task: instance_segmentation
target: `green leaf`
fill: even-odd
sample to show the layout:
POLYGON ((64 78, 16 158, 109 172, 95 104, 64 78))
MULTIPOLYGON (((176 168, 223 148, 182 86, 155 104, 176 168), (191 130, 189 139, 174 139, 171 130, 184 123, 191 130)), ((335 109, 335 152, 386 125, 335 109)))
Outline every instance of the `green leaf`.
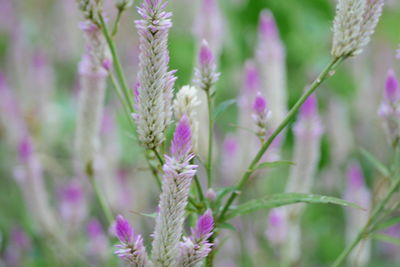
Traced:
POLYGON ((229 107, 237 102, 237 100, 235 99, 232 99, 224 101, 217 106, 215 110, 213 115, 214 119, 214 120, 229 107))
POLYGON ((400 217, 395 217, 393 218, 392 218, 384 222, 377 225, 374 229, 374 231, 377 231, 385 229, 397 224, 400 223, 400 217))
POLYGON ((236 233, 237 229, 231 224, 227 223, 221 223, 217 225, 218 228, 232 230, 230 231, 235 231, 236 233))
POLYGON ((275 161, 273 162, 265 162, 261 163, 255 167, 252 171, 259 170, 257 169, 271 168, 283 166, 286 166, 295 165, 295 163, 290 161, 275 161))
POLYGON ((361 148, 360 151, 363 156, 377 169, 380 173, 386 177, 390 177, 390 173, 386 166, 377 159, 376 157, 366 150, 361 148))
POLYGON ((142 216, 151 218, 155 219, 157 215, 157 213, 145 213, 134 211, 130 211, 131 213, 142 216))
POLYGON ((400 239, 390 236, 382 234, 374 234, 373 237, 374 239, 385 242, 390 243, 395 245, 400 246, 400 239))
POLYGON ((323 204, 333 204, 350 207, 362 209, 362 208, 355 204, 338 198, 327 196, 310 194, 294 193, 282 193, 268 196, 258 199, 252 200, 238 206, 232 210, 225 216, 225 220, 233 218, 239 215, 250 213, 256 211, 260 209, 271 208, 293 204, 298 203, 323 204))

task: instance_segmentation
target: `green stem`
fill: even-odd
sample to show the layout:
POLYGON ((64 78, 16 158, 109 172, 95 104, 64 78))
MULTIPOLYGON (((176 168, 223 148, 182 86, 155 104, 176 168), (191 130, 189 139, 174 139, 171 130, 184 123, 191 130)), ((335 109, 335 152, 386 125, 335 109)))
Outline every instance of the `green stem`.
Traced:
POLYGON ((196 187, 199 197, 200 201, 203 203, 205 203, 205 197, 202 189, 201 184, 197 175, 195 175, 194 179, 196 187))
POLYGON ((156 149, 155 147, 153 150, 152 148, 152 150, 156 156, 156 157, 161 165, 162 166, 164 165, 164 161, 160 154, 159 153, 156 149))
POLYGON ((374 228, 377 222, 376 218, 377 219, 389 200, 390 200, 394 193, 396 193, 400 185, 400 177, 397 177, 396 181, 394 182, 386 195, 374 210, 368 221, 364 227, 360 231, 356 237, 350 245, 346 247, 333 264, 332 267, 337 267, 341 265, 341 264, 358 244, 362 240, 367 237, 370 232, 370 229, 374 228))
POLYGON ((228 210, 238 195, 238 194, 253 173, 256 166, 261 159, 264 154, 270 146, 276 137, 282 132, 295 116, 302 105, 307 99, 325 80, 333 75, 332 70, 334 70, 336 66, 342 62, 345 58, 334 58, 328 65, 321 73, 312 83, 309 88, 300 98, 290 110, 285 118, 281 123, 262 146, 254 158, 241 179, 236 186, 237 190, 234 191, 230 196, 217 219, 217 221, 222 220, 225 214, 228 210))
POLYGON ((213 108, 212 97, 209 89, 207 92, 206 90, 207 98, 208 113, 209 121, 208 142, 208 149, 207 168, 207 184, 208 188, 212 188, 212 164, 213 144, 213 123, 214 125, 213 118, 213 108))
POLYGON ((119 26, 123 11, 125 10, 121 8, 118 8, 118 11, 116 19, 113 26, 112 35, 110 36, 115 37, 118 31, 119 26))
POLYGON ((111 37, 108 29, 103 17, 101 13, 99 13, 99 18, 102 30, 109 48, 110 50, 113 61, 114 68, 118 78, 120 84, 123 90, 126 101, 129 104, 130 110, 134 111, 133 110, 133 93, 130 89, 127 83, 117 52, 115 44, 111 37))
POLYGON ((105 198, 105 196, 102 191, 94 176, 94 171, 92 163, 88 163, 86 167, 86 173, 93 188, 97 197, 101 207, 107 220, 110 226, 113 223, 114 217, 111 211, 111 209, 108 203, 105 198))

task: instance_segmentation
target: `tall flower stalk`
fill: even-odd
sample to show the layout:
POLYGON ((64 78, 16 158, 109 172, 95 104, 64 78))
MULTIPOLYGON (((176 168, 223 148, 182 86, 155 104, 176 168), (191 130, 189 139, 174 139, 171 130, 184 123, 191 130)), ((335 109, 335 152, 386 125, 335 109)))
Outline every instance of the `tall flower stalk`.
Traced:
POLYGON ((136 119, 138 135, 140 140, 147 149, 156 149, 165 139, 164 132, 171 120, 172 112, 172 89, 175 81, 174 72, 168 71, 169 56, 168 53, 168 33, 172 25, 171 19, 172 13, 164 11, 167 2, 160 0, 145 0, 138 10, 143 19, 135 21, 140 40, 139 70, 138 77, 139 87, 138 91, 137 114, 136 119))
POLYGON ((160 196, 159 211, 157 215, 153 241, 152 258, 155 266, 166 267, 170 267, 177 266, 177 256, 179 253, 179 244, 182 234, 185 217, 185 209, 188 202, 189 192, 192 180, 196 172, 196 166, 190 164, 190 160, 195 156, 192 153, 191 133, 190 126, 187 116, 183 116, 177 126, 172 142, 170 152, 170 156, 166 156, 166 162, 163 168, 164 174, 162 188, 162 192, 160 196))

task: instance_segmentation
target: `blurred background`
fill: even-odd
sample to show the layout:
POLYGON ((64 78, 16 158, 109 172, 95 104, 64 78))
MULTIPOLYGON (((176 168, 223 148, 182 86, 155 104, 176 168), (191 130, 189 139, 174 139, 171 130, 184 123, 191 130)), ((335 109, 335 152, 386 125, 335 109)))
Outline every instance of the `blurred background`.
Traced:
MULTIPOLYGON (((78 64, 84 50, 83 34, 78 25, 82 18, 74 0, 0 0, 0 253, 3 266, 52 266, 56 265, 81 266, 91 264, 99 266, 113 266, 119 264, 112 252, 112 245, 117 241, 108 237, 107 223, 87 183, 75 175, 73 160, 73 148, 77 111, 77 95, 79 91, 78 64), (37 157, 34 169, 40 164, 48 200, 46 208, 65 223, 51 226, 56 231, 67 231, 73 247, 70 252, 57 250, 57 237, 44 234, 43 214, 30 205, 31 200, 24 191, 28 190, 22 172, 25 136, 21 135, 21 125, 27 129, 37 157), (75 261, 76 252, 87 259, 87 263, 75 261)), ((275 18, 286 56, 288 107, 292 106, 307 85, 329 61, 332 35, 331 31, 336 1, 330 0, 219 0, 217 13, 202 12, 202 1, 171 0, 167 9, 173 11, 173 25, 169 41, 171 69, 176 69, 178 78, 175 88, 191 83, 199 43, 198 25, 202 21, 219 19, 213 28, 218 52, 218 70, 222 73, 216 89, 216 103, 237 98, 243 86, 245 62, 254 57, 257 43, 259 18, 262 10, 269 9, 275 18)), ((339 68, 335 76, 322 86, 318 92, 319 110, 324 129, 321 145, 321 156, 312 192, 342 197, 348 162, 360 161, 369 189, 377 196, 383 179, 360 154, 360 148, 364 148, 385 163, 390 163, 389 147, 377 112, 381 101, 388 69, 393 68, 400 76, 400 61, 394 57, 400 41, 400 2, 388 0, 381 20, 371 43, 362 55, 348 61, 339 68)), ((141 155, 142 151, 131 133, 126 116, 110 83, 107 88, 106 106, 101 127, 101 150, 104 170, 98 179, 114 211, 125 215, 149 243, 154 220, 137 213, 153 213, 158 200, 156 186, 141 155)), ((311 205, 306 208, 301 222, 303 230, 302 262, 304 266, 328 266, 343 249, 345 242, 345 214, 342 207, 327 205, 311 205)), ((279 254, 269 243, 266 235, 268 211, 263 210, 256 214, 246 215, 237 224, 238 231, 227 230, 220 242, 227 244, 217 258, 217 266, 279 266, 279 254)), ((134 85, 138 68, 138 37, 133 21, 138 18, 135 5, 124 13, 116 40, 119 52, 129 84, 134 85)), ((252 182, 241 198, 245 199, 283 191, 290 169, 283 167, 266 172, 252 182)), ((223 144, 226 137, 239 132, 239 107, 233 104, 218 117, 215 133, 216 144, 221 148, 217 155, 218 162, 223 167, 223 144)), ((400 248, 374 240, 370 266, 397 266, 400 261, 400 248)), ((281 159, 291 160, 293 152, 293 133, 288 129, 282 145, 281 159)), ((104 0, 105 12, 110 22, 114 21, 116 12, 114 0, 104 0)), ((223 169, 218 172, 219 185, 230 185, 236 180, 225 177, 223 169)), ((400 238, 398 227, 393 234, 400 238)), ((35 191, 31 197, 44 192, 35 191)))

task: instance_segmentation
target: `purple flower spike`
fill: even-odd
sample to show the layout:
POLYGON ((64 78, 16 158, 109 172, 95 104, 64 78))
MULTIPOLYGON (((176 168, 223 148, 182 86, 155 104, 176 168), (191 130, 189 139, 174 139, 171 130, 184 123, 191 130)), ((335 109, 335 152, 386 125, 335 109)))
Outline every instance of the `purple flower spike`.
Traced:
POLYGON ((261 14, 260 21, 260 26, 259 32, 260 30, 260 35, 266 40, 273 40, 278 39, 278 33, 276 24, 273 16, 270 10, 263 10, 261 14))
POLYGON ((250 60, 246 62, 245 67, 244 87, 246 91, 255 93, 260 87, 260 75, 254 62, 250 60))
POLYGON ((391 68, 388 72, 386 81, 386 85, 385 87, 386 89, 385 94, 386 92, 386 97, 390 102, 394 102, 398 100, 399 96, 399 91, 398 93, 399 88, 399 84, 394 71, 391 68))
POLYGON ((195 239, 208 239, 208 238, 212 233, 212 231, 214 227, 214 221, 211 210, 209 208, 203 215, 199 217, 196 227, 193 230, 193 235, 195 239))
POLYGON ((19 156, 21 160, 21 161, 25 162, 28 161, 31 156, 33 152, 33 147, 31 141, 28 137, 26 137, 22 139, 19 145, 19 156))
POLYGON ((199 57, 199 63, 204 66, 210 65, 214 63, 214 57, 213 53, 210 48, 207 42, 208 41, 203 40, 202 44, 200 48, 199 57))
POLYGON ((86 229, 89 237, 90 238, 94 239, 95 238, 102 235, 103 233, 103 231, 102 226, 98 220, 94 219, 92 221, 91 219, 87 225, 86 229))
POLYGON ((186 158, 190 153, 192 147, 191 142, 191 133, 190 124, 188 119, 186 115, 183 115, 177 126, 175 130, 174 137, 172 141, 171 148, 171 154, 177 161, 181 161, 186 159, 186 158))
POLYGON ((257 114, 261 114, 265 112, 267 108, 267 102, 265 98, 260 94, 258 94, 255 99, 253 104, 253 108, 254 110, 257 114))
POLYGON ((316 94, 313 94, 309 96, 302 106, 300 110, 300 113, 302 117, 312 117, 316 115, 317 113, 318 108, 317 107, 317 99, 315 95, 316 94))
POLYGON ((400 47, 397 51, 396 58, 399 59, 400 59, 400 47))
POLYGON ((122 215, 118 215, 116 218, 115 229, 115 234, 118 239, 123 243, 129 244, 133 242, 134 236, 134 231, 132 227, 129 223, 122 215))
POLYGON ((364 178, 361 167, 356 163, 354 163, 350 165, 347 171, 347 179, 348 185, 350 190, 356 190, 360 188, 364 187, 364 178))

